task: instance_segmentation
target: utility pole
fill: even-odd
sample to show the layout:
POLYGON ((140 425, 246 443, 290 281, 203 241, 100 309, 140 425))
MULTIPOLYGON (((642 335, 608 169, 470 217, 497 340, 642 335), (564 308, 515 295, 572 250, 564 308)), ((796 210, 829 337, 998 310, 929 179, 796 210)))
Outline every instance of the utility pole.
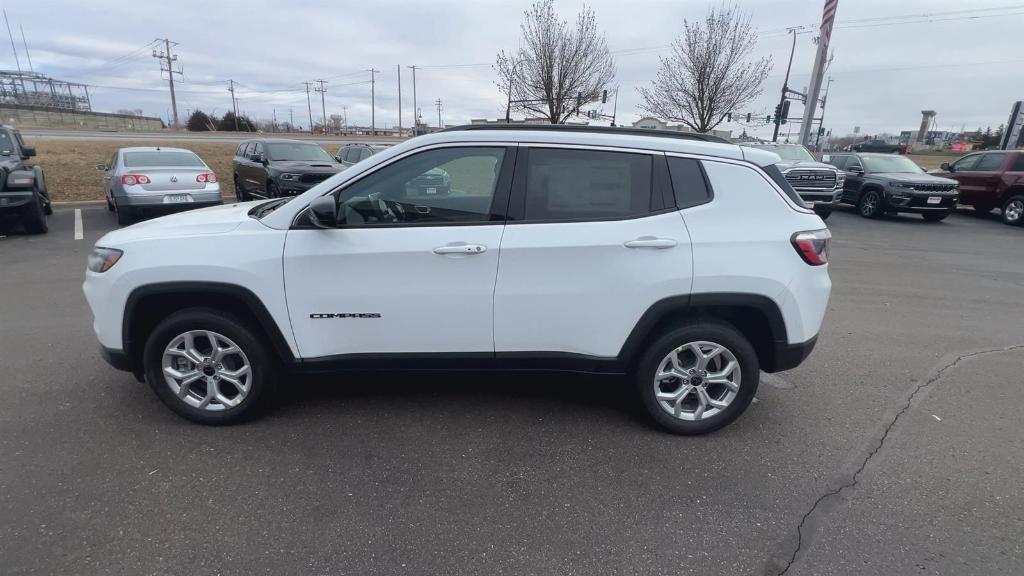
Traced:
POLYGON ((20 33, 22 38, 26 56, 30 70, 30 72, 34 72, 34 70, 31 59, 29 50, 22 25, 19 24, 20 33))
POLYGON ((348 130, 347 129, 347 106, 343 106, 343 132, 348 130))
POLYGON ((811 82, 806 95, 806 103, 800 131, 799 142, 805 145, 809 144, 814 115, 824 71, 832 29, 839 0, 825 0, 817 52, 815 58, 811 76, 811 82))
POLYGON ((273 108, 272 111, 272 124, 273 130, 276 134, 277 130, 276 109, 277 108, 273 108))
POLYGON ((416 136, 416 131, 418 126, 419 120, 418 122, 419 110, 417 105, 416 86, 416 72, 417 66, 407 66, 412 70, 413 102, 414 115, 413 130, 413 136, 416 136))
POLYGON ((236 133, 239 130, 238 119, 237 102, 235 96, 235 92, 234 83, 233 79, 229 79, 229 86, 228 90, 231 94, 232 102, 232 106, 234 117, 234 125, 236 133))
MULTIPOLYGON (((781 95, 778 108, 780 111, 786 99, 788 87, 788 81, 795 49, 796 37, 797 37, 796 28, 790 28, 789 32, 793 35, 791 51, 783 86, 781 91, 781 95)), ((776 143, 780 125, 780 119, 776 117, 773 133, 772 141, 776 143)))
POLYGON ((177 61, 178 57, 176 54, 172 54, 171 49, 172 44, 176 47, 177 43, 172 42, 166 39, 157 39, 158 41, 162 40, 165 46, 163 51, 159 51, 155 49, 152 52, 152 56, 160 61, 161 72, 167 72, 173 113, 173 128, 179 127, 179 121, 176 103, 175 91, 173 78, 175 74, 182 75, 182 70, 173 70, 173 63, 177 61))
POLYGON ((12 51, 14 55, 18 72, 21 72, 20 63, 17 53, 13 36, 5 9, 4 8, 3 13, 5 22, 9 36, 12 48, 12 51))
POLYGON ((398 134, 400 138, 402 134, 402 113, 401 82, 401 65, 396 65, 398 92, 398 134))
POLYGON ((371 73, 371 135, 375 135, 375 74, 381 72, 372 68, 367 70, 371 73))
POLYGON ((293 109, 289 107, 289 130, 287 131, 292 132, 294 129, 294 122, 293 109))
POLYGON ((435 102, 437 110, 438 116, 438 128, 443 129, 441 113, 442 109, 442 101, 439 97, 435 102))
POLYGON ((323 131, 326 136, 327 133, 327 122, 326 117, 325 98, 325 94, 327 90, 325 84, 327 83, 324 79, 319 79, 314 81, 320 85, 313 89, 321 94, 323 131))
POLYGON ((306 86, 307 102, 307 106, 309 114, 309 120, 310 134, 314 133, 313 132, 313 123, 311 110, 310 91, 310 86, 313 83, 308 81, 302 83, 306 86))

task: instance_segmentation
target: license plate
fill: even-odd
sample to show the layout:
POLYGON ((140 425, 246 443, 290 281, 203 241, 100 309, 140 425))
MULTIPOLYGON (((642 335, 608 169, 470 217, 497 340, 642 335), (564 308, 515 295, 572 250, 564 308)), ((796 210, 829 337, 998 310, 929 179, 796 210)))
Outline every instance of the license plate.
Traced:
POLYGON ((168 195, 165 195, 163 199, 163 203, 167 204, 174 203, 182 203, 193 202, 193 198, 188 194, 172 194, 168 195))
POLYGON ((437 188, 435 187, 427 187, 426 190, 426 194, 431 195, 433 195, 437 193, 437 188))
POLYGON ((940 204, 942 199, 939 197, 931 196, 933 197, 928 197, 927 202, 927 204, 940 204))

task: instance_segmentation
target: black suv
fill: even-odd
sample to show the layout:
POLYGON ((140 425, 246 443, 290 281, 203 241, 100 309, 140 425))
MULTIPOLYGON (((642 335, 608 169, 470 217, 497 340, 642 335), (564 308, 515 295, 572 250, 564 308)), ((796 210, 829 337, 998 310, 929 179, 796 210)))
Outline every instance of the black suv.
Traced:
POLYGON ((901 144, 891 144, 882 140, 872 139, 855 144, 851 147, 853 151, 860 152, 896 153, 901 154, 905 153, 905 147, 901 144))
POLYGON ((336 152, 335 159, 345 167, 349 167, 389 147, 391 144, 379 144, 351 143, 343 146, 336 152))
POLYGON ((20 132, 11 127, 0 125, 0 183, 0 216, 14 214, 19 218, 26 232, 37 234, 47 232, 48 226, 46 216, 52 213, 50 198, 46 189, 43 171, 40 166, 28 164, 27 160, 37 154, 35 148, 25 145, 20 132))
POLYGON ((871 153, 840 153, 824 155, 823 160, 844 171, 846 176, 841 202, 855 205, 862 216, 869 218, 878 217, 885 213, 919 213, 927 221, 940 221, 955 210, 959 195, 958 183, 954 180, 930 175, 905 156, 871 153))
POLYGON ((313 142, 282 139, 258 139, 244 141, 237 148, 233 162, 234 173, 233 177, 236 196, 240 202, 256 198, 273 198, 298 195, 340 171, 344 168, 321 147, 313 142))

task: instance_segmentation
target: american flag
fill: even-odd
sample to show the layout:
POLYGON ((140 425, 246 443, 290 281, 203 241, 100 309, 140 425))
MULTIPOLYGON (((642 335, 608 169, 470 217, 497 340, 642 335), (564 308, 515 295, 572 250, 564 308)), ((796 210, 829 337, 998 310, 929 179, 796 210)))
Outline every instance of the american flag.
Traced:
POLYGON ((838 0, 825 0, 821 30, 822 38, 826 45, 827 45, 830 39, 836 12, 838 0))

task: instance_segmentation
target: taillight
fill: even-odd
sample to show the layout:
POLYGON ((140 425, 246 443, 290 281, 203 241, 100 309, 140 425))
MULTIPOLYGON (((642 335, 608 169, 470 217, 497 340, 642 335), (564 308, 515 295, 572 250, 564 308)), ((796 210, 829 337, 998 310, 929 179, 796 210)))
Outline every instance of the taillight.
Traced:
POLYGON ((196 176, 196 182, 203 183, 217 183, 218 181, 216 174, 211 172, 212 173, 201 173, 196 176))
POLYGON ((800 232, 793 235, 791 241, 794 247, 807 264, 815 266, 828 263, 828 256, 831 234, 826 228, 820 230, 800 232))
POLYGON ((124 185, 137 185, 150 184, 151 180, 145 175, 139 175, 130 174, 121 176, 121 183, 124 185))

